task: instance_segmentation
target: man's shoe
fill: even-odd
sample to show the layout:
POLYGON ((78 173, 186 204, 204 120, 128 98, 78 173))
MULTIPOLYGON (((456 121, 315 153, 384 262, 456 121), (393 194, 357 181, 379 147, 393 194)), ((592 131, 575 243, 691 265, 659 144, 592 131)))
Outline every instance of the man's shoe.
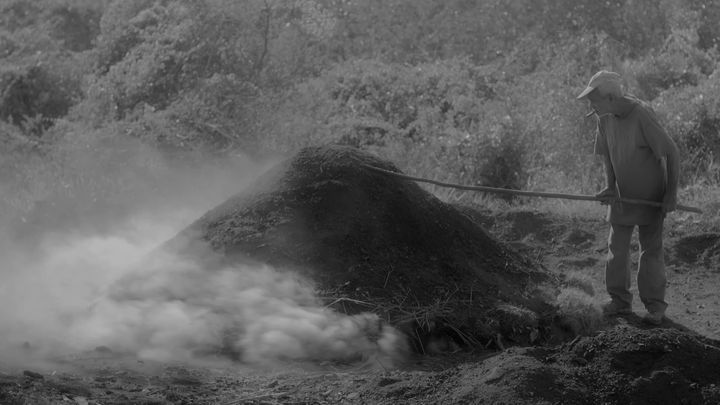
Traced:
POLYGON ((604 315, 610 316, 615 315, 627 315, 632 313, 632 308, 625 304, 620 303, 616 301, 610 301, 602 306, 602 310, 604 315))
POLYGON ((660 312, 648 312, 642 319, 645 323, 657 326, 661 325, 664 317, 664 313, 660 312))

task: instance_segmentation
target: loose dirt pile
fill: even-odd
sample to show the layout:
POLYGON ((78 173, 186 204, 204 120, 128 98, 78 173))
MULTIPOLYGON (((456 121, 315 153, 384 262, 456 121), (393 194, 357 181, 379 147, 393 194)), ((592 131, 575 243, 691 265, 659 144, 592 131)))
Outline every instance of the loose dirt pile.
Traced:
POLYGON ((253 188, 230 199, 205 215, 168 244, 177 252, 197 252, 197 240, 224 256, 225 262, 257 261, 297 272, 313 280, 325 301, 343 313, 374 312, 412 336, 421 352, 431 335, 449 336, 457 345, 498 343, 498 334, 510 342, 527 343, 541 340, 553 310, 552 303, 557 285, 556 276, 529 261, 488 235, 471 218, 410 182, 370 170, 368 165, 394 171, 398 169, 391 164, 350 147, 307 148, 259 180, 253 188))

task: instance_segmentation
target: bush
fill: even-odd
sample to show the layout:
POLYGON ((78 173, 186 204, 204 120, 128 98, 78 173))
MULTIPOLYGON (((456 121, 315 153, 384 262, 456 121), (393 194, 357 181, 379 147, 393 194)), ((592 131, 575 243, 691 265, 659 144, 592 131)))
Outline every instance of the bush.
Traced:
MULTIPOLYGON (((273 109, 273 114, 279 113, 287 117, 281 128, 274 126, 265 129, 267 138, 280 134, 285 138, 305 139, 307 144, 330 143, 347 144, 367 149, 395 149, 401 155, 411 148, 434 149, 433 156, 445 166, 446 172, 466 177, 474 176, 476 172, 458 167, 457 154, 469 154, 477 142, 491 146, 490 134, 472 136, 483 129, 481 123, 485 116, 482 105, 494 97, 492 76, 463 60, 455 60, 411 67, 374 61, 358 61, 341 65, 321 77, 296 86, 291 96, 281 103, 280 110, 273 109)), ((284 140, 275 140, 276 144, 285 144, 284 140)), ((292 145, 301 145, 289 139, 292 145)))
POLYGON ((99 31, 99 22, 105 2, 96 0, 0 0, 0 29, 4 29, 13 34, 17 34, 23 31, 31 31, 35 37, 46 36, 58 42, 58 46, 52 49, 67 49, 73 51, 84 51, 92 48, 94 39, 99 31))
POLYGON ((637 95, 646 100, 653 100, 663 91, 675 87, 696 86, 703 78, 712 73, 715 68, 715 62, 712 55, 693 47, 691 42, 695 40, 693 33, 679 31, 668 37, 662 53, 646 57, 627 63, 626 67, 635 79, 635 87, 639 90, 637 95))
POLYGON ((697 30, 698 38, 698 45, 700 49, 705 50, 717 49, 720 44, 720 26, 717 25, 720 20, 720 3, 712 0, 689 0, 688 2, 691 9, 699 13, 699 22, 697 30))
MULTIPOLYGON (((266 126, 258 129, 262 134, 260 141, 271 148, 281 145, 290 150, 309 144, 340 143, 375 151, 397 161, 410 172, 442 180, 523 189, 536 165, 545 166, 552 163, 556 170, 577 174, 576 168, 585 163, 585 156, 577 154, 579 137, 567 133, 576 129, 577 124, 565 124, 568 120, 582 123, 582 105, 570 94, 571 88, 563 92, 551 92, 551 75, 540 76, 527 82, 511 83, 501 82, 496 71, 475 66, 462 59, 409 67, 372 61, 353 62, 339 66, 325 75, 297 86, 291 96, 270 107, 263 106, 262 110, 286 117, 279 125, 268 125, 270 118, 259 116, 266 126), (556 127, 548 128, 548 115, 556 127), (561 149, 556 142, 564 138, 561 149), (561 160, 548 162, 547 157, 561 160)), ((590 138, 582 148, 590 153, 592 145, 590 138)))
POLYGON ((10 31, 13 31, 36 24, 41 14, 42 7, 40 3, 36 1, 16 0, 2 0, 0 3, 0 26, 10 31))
POLYGON ((155 109, 151 105, 143 103, 137 105, 122 121, 102 123, 98 125, 124 129, 118 133, 140 140, 161 150, 174 155, 201 153, 220 155, 227 152, 240 150, 249 151, 254 150, 254 138, 248 129, 249 112, 247 107, 257 95, 257 89, 251 84, 239 80, 232 75, 218 75, 202 81, 193 91, 185 92, 166 109, 155 109))
POLYGON ((42 66, 36 66, 7 70, 0 74, 0 115, 0 119, 19 125, 26 124, 30 133, 39 134, 52 125, 53 119, 63 117, 74 103, 79 94, 79 83, 57 76, 52 72, 42 66))
POLYGON ((533 74, 504 80, 502 71, 474 65, 465 58, 412 66, 382 63, 378 61, 358 61, 340 65, 323 76, 298 85, 281 100, 267 101, 259 105, 255 127, 265 148, 291 151, 302 146, 329 143, 347 144, 376 152, 396 162, 410 173, 445 181, 513 188, 594 192, 601 181, 603 170, 587 163, 592 152, 594 124, 582 118, 587 108, 574 98, 588 78, 578 76, 573 54, 560 55, 555 51, 558 66, 538 66, 533 74), (277 116, 285 117, 281 122, 272 119, 277 116), (566 72, 558 72, 561 65, 566 72))
POLYGON ((227 77, 233 75, 243 82, 258 82, 260 73, 266 65, 267 44, 263 43, 262 28, 256 26, 262 15, 261 2, 257 1, 239 3, 227 0, 209 0, 190 2, 179 0, 161 3, 141 0, 113 2, 101 21, 101 35, 98 45, 98 76, 92 79, 86 109, 108 116, 107 120, 123 119, 137 108, 147 105, 154 110, 164 110, 178 100, 196 91, 203 92, 204 82, 216 75, 227 77), (100 105, 99 110, 92 105, 100 105))
POLYGON ((718 124, 716 79, 711 78, 719 56, 710 44, 716 36, 711 21, 718 8, 706 0, 677 1, 615 0, 605 2, 558 0, 485 1, 371 0, 358 2, 311 0, 284 2, 257 0, 102 0, 0 0, 0 54, 6 73, 6 101, 0 100, 0 117, 24 125, 24 135, 46 132, 53 119, 64 117, 75 124, 152 144, 173 153, 246 151, 252 153, 289 152, 306 145, 341 143, 380 153, 413 174, 446 181, 502 187, 589 193, 596 191, 603 172, 599 165, 589 164, 595 128, 592 120, 582 120, 586 107, 574 97, 593 72, 604 68, 622 71, 638 95, 655 103, 684 151, 684 171, 708 174, 715 163, 718 124))
POLYGON ((718 167, 720 156, 720 102, 718 95, 720 91, 720 72, 717 71, 696 85, 670 89, 662 93, 656 101, 658 113, 663 117, 668 130, 680 147, 682 156, 681 163, 682 176, 681 180, 685 184, 698 182, 709 181, 713 184, 720 182, 720 171, 718 167))
POLYGON ((102 13, 101 7, 94 3, 86 4, 65 4, 59 3, 50 9, 46 18, 49 23, 53 37, 60 40, 63 44, 64 48, 77 52, 91 49, 94 45, 94 41, 99 33, 99 24, 102 13))

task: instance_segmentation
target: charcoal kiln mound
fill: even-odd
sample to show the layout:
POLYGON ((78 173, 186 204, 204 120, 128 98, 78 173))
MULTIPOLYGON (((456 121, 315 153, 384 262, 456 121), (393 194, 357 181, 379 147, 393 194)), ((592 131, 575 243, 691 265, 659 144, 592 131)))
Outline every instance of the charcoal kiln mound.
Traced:
POLYGON ((399 171, 393 164, 356 149, 345 147, 317 147, 303 149, 295 156, 273 168, 249 188, 208 212, 167 244, 168 249, 192 255, 205 245, 221 255, 223 263, 262 263, 297 272, 312 281, 322 297, 336 309, 346 313, 375 312, 391 323, 421 338, 443 330, 463 343, 487 343, 499 333, 511 341, 528 344, 542 336, 543 315, 552 309, 552 292, 557 284, 556 276, 541 266, 533 263, 491 237, 472 219, 454 207, 441 201, 414 183, 373 170, 368 165, 391 171, 399 171))

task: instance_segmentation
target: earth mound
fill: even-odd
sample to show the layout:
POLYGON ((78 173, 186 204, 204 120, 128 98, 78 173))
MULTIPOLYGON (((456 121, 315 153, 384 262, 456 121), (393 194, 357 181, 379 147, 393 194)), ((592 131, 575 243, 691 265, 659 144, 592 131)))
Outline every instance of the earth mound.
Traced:
POLYGON ((680 239, 674 247, 673 252, 679 261, 693 265, 699 264, 709 267, 716 267, 720 262, 720 234, 714 233, 703 233, 705 234, 694 235, 680 239))
POLYGON ((716 365, 720 358, 719 342, 674 329, 641 329, 629 324, 613 326, 593 336, 581 337, 553 348, 532 347, 512 348, 478 362, 472 361, 433 375, 418 374, 405 378, 398 378, 390 384, 367 391, 366 395, 375 403, 422 403, 563 404, 717 404, 720 400, 719 374, 716 365), (442 388, 437 387, 438 381, 442 381, 442 388))
POLYGON ((717 368, 720 361, 720 342, 688 332, 670 328, 640 329, 626 325, 620 325, 612 329, 603 331, 595 336, 580 339, 575 346, 568 345, 571 353, 575 356, 573 360, 581 366, 580 379, 596 394, 597 403, 656 404, 697 404, 720 403, 720 373, 717 368))
POLYGON ((456 208, 439 200, 416 184, 373 170, 369 166, 399 172, 393 164, 356 149, 345 147, 318 147, 304 149, 263 176, 250 189, 232 197, 200 218, 167 244, 170 250, 196 255, 204 245, 221 254, 224 262, 261 262, 300 273, 314 282, 322 297, 337 310, 349 314, 370 310, 415 338, 420 350, 432 335, 449 336, 456 343, 497 343, 498 334, 511 342, 532 343, 543 337, 558 282, 555 275, 489 236, 478 223, 456 208))

